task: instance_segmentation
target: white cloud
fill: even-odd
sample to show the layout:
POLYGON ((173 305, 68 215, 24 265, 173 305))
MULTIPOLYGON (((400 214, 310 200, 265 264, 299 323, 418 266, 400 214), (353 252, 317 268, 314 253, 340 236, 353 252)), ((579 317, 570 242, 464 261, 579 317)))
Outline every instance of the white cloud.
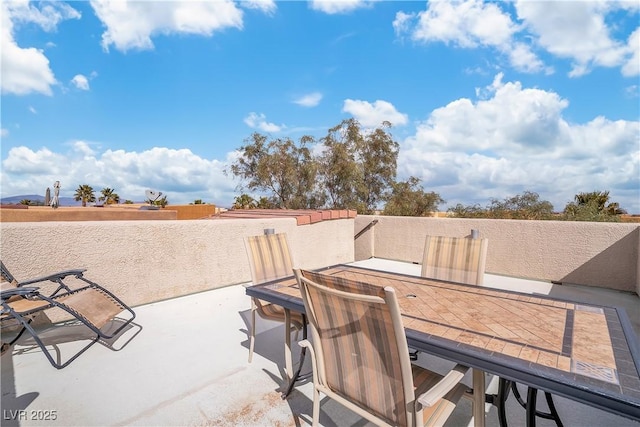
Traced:
POLYGON ((28 109, 32 114, 37 114, 37 110, 32 106, 29 106, 28 109))
POLYGON ((610 190, 613 199, 632 212, 640 212, 640 151, 637 136, 640 132, 640 121, 613 121, 603 117, 597 117, 587 123, 577 124, 568 122, 562 115, 569 103, 556 93, 533 88, 523 88, 520 82, 504 82, 499 74, 490 85, 478 91, 478 99, 458 99, 443 107, 433 110, 427 119, 418 125, 415 134, 405 139, 401 145, 399 160, 399 174, 421 177, 425 188, 439 193, 452 206, 459 202, 465 204, 477 202, 484 206, 493 198, 504 198, 529 190, 538 192, 542 198, 552 202, 556 210, 561 210, 579 191, 610 190))
POLYGON ((306 107, 314 107, 318 105, 324 96, 319 92, 314 92, 302 96, 292 101, 296 104, 306 107))
POLYGON ((24 48, 19 46, 14 37, 15 25, 23 23, 34 23, 40 26, 44 31, 51 31, 55 30, 59 22, 68 19, 80 19, 80 14, 64 2, 54 2, 42 4, 39 9, 32 3, 24 1, 18 2, 0 2, 0 45, 2 70, 1 89, 3 94, 25 95, 32 93, 40 93, 46 95, 52 95, 51 86, 57 83, 53 73, 49 65, 49 61, 41 49, 32 47, 24 48))
POLYGON ((629 52, 628 59, 623 65, 621 70, 623 75, 628 77, 632 76, 636 76, 640 74, 640 28, 638 28, 629 36, 627 46, 627 51, 629 52))
MULTIPOLYGON (((460 2, 431 2, 426 10, 418 14, 418 24, 413 32, 413 39, 424 41, 440 41, 466 47, 473 48, 480 45, 497 46, 508 44, 517 29, 508 14, 502 12, 496 4, 486 4, 478 0, 460 2)), ((406 22, 406 16, 401 19, 406 22)))
POLYGON ((262 113, 250 112, 248 116, 244 119, 244 123, 248 126, 252 128, 261 130, 265 132, 278 132, 287 126, 282 125, 278 125, 266 121, 266 116, 262 113))
POLYGON ((380 126, 383 121, 389 121, 392 125, 397 126, 405 125, 409 120, 406 114, 398 112, 392 104, 386 101, 381 100, 377 100, 372 104, 366 101, 345 99, 342 111, 349 113, 364 127, 373 128, 380 126))
POLYGON ((1 128, 0 131, 0 137, 4 138, 8 137, 10 133, 8 129, 4 128, 1 128))
POLYGON ((256 9, 261 11, 269 15, 274 14, 277 7, 273 0, 244 0, 240 2, 241 6, 248 9, 256 9))
POLYGON ((61 182, 61 197, 71 197, 79 185, 86 184, 90 185, 98 192, 105 187, 114 188, 122 200, 144 201, 145 189, 156 189, 166 195, 170 204, 179 204, 192 202, 196 199, 217 203, 227 206, 236 194, 233 179, 224 174, 225 162, 203 159, 187 149, 178 150, 160 147, 156 147, 142 152, 132 152, 121 150, 107 150, 103 152, 91 149, 88 143, 76 140, 69 153, 55 153, 46 148, 35 150, 23 146, 10 149, 6 159, 2 163, 2 197, 25 194, 41 194, 57 180, 61 182))
POLYGON ((639 8, 630 2, 536 2, 520 0, 515 3, 517 20, 506 11, 507 3, 467 0, 454 2, 429 2, 426 9, 418 13, 397 12, 393 25, 397 36, 402 39, 405 35, 415 42, 424 43, 440 42, 457 47, 468 49, 487 48, 494 49, 508 59, 510 65, 518 71, 532 73, 543 72, 549 75, 554 70, 543 62, 533 50, 543 49, 557 57, 573 60, 570 76, 577 77, 588 73, 594 66, 621 67, 624 76, 634 76, 640 74, 640 35, 637 30, 626 40, 616 40, 611 36, 612 28, 607 22, 608 15, 622 9, 636 14, 639 8))
POLYGON ((23 0, 5 2, 7 9, 4 11, 9 13, 13 22, 34 23, 46 31, 54 31, 59 23, 65 20, 72 19, 81 19, 81 14, 66 3, 60 2, 42 2, 37 8, 33 2, 23 0))
POLYGON ((91 4, 96 14, 106 27, 106 31, 102 35, 102 46, 107 51, 112 44, 117 50, 126 51, 132 49, 144 50, 153 48, 152 36, 163 34, 195 34, 205 36, 211 36, 214 32, 227 28, 236 28, 241 29, 243 25, 243 12, 230 0, 209 1, 205 2, 185 1, 160 2, 92 0, 91 4))
POLYGON ((370 7, 373 2, 378 0, 312 0, 310 4, 311 9, 323 12, 329 14, 335 14, 348 13, 354 10, 362 8, 370 7))
POLYGON ((77 74, 72 78, 71 82, 77 89, 88 91, 89 89, 89 83, 87 77, 81 74, 77 74))
POLYGON ((74 152, 80 154, 85 158, 93 158, 96 153, 91 147, 92 143, 86 141, 78 140, 71 144, 74 152))
POLYGON ((409 14, 402 12, 397 13, 393 25, 397 36, 401 38, 406 34, 414 41, 426 43, 433 42, 440 42, 467 49, 482 47, 495 48, 508 58, 513 67, 524 72, 537 72, 542 71, 551 72, 531 50, 528 45, 516 42, 514 36, 519 30, 518 25, 513 21, 508 13, 503 12, 497 4, 491 3, 484 3, 480 0, 471 0, 458 2, 429 2, 426 11, 409 14))
POLYGON ((576 78, 587 73, 595 66, 612 67, 623 66, 624 75, 638 75, 638 63, 639 35, 630 37, 627 45, 621 41, 613 39, 606 18, 608 14, 619 8, 627 8, 623 3, 611 2, 533 2, 521 0, 515 3, 518 16, 537 38, 536 42, 553 55, 573 60, 573 67, 569 75, 576 78), (635 65, 631 62, 635 54, 635 65))

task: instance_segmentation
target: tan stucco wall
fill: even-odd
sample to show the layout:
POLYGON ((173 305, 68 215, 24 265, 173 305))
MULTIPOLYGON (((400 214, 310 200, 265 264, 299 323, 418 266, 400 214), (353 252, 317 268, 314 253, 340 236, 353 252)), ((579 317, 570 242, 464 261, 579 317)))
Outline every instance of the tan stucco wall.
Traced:
POLYGON ((58 221, 102 221, 125 220, 170 220, 181 219, 177 210, 162 209, 154 210, 141 210, 138 208, 94 207, 90 206, 84 207, 62 207, 55 209, 49 207, 31 206, 26 209, 8 208, 0 208, 0 222, 35 222, 58 221))
POLYGON ((35 277, 61 270, 75 268, 88 268, 86 276, 111 290, 129 304, 138 305, 233 284, 250 281, 251 277, 243 240, 245 236, 262 234, 264 228, 274 228, 276 232, 287 232, 296 266, 303 268, 315 268, 354 260, 353 230, 354 219, 323 221, 312 225, 296 226, 295 219, 219 219, 213 220, 157 221, 87 221, 83 222, 1 223, 0 254, 2 260, 18 280, 35 277))
POLYGON ((439 218, 394 217, 360 215, 355 220, 355 231, 360 230, 374 219, 380 221, 356 241, 355 254, 357 260, 375 257, 421 263, 425 235, 469 236, 471 229, 478 229, 481 237, 489 238, 486 272, 490 273, 544 280, 603 287, 640 293, 640 227, 636 224, 551 221, 490 220, 439 218))

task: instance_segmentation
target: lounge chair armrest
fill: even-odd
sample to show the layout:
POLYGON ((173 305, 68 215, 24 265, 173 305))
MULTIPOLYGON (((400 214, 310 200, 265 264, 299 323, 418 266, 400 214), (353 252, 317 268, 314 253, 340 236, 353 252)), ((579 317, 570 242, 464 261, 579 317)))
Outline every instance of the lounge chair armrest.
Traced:
POLYGON ((47 281, 57 281, 57 279, 63 279, 69 276, 75 276, 77 277, 83 275, 81 274, 87 270, 85 269, 74 269, 68 270, 63 271, 53 274, 33 279, 30 279, 19 283, 18 286, 20 287, 34 283, 42 282, 47 281))
POLYGON ((426 407, 430 407, 434 405, 460 382, 468 370, 468 367, 458 364, 434 386, 426 392, 419 396, 417 400, 419 403, 426 407))
POLYGON ((0 291, 0 299, 4 300, 17 295, 21 295, 23 296, 35 293, 38 291, 39 287, 24 287, 20 288, 14 288, 0 291))

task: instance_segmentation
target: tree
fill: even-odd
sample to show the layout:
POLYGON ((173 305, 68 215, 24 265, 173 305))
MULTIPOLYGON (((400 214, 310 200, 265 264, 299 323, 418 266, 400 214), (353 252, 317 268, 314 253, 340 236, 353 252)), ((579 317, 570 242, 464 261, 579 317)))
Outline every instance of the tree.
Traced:
POLYGON ((267 194, 267 200, 272 207, 293 209, 318 208, 326 205, 338 209, 353 209, 363 213, 373 213, 390 194, 395 180, 399 145, 386 130, 391 125, 387 121, 374 130, 363 130, 357 120, 349 119, 330 129, 322 141, 322 153, 314 155, 309 147, 316 142, 312 136, 302 136, 297 144, 289 138, 270 140, 256 132, 239 149, 240 155, 230 168, 231 173, 246 182, 246 188, 256 190, 267 194))
POLYGON ((545 200, 541 200, 537 192, 526 191, 521 195, 506 198, 502 201, 495 199, 491 199, 490 203, 486 208, 482 208, 478 205, 464 206, 459 204, 447 211, 454 217, 475 218, 510 219, 541 220, 551 219, 553 216, 553 205, 549 202, 545 200))
POLYGON ((499 219, 515 219, 538 220, 543 220, 550 219, 553 214, 553 205, 549 202, 545 200, 540 200, 539 194, 531 191, 525 191, 523 194, 505 198, 503 202, 492 198, 488 211, 489 217, 499 219))
POLYGON ((250 196, 246 194, 242 194, 234 199, 234 203, 231 209, 255 209, 257 206, 256 201, 250 196))
POLYGON ((270 194, 269 200, 275 207, 293 209, 315 208, 322 205, 322 200, 318 198, 316 189, 317 162, 312 156, 309 146, 315 142, 312 136, 302 136, 297 144, 288 138, 267 141, 267 137, 255 132, 251 137, 245 140, 245 144, 239 148, 240 155, 230 168, 233 175, 245 181, 248 189, 263 192, 270 194))
POLYGON ((194 200, 193 204, 195 205, 204 204, 202 200, 203 199, 197 199, 195 200, 194 200))
POLYGON ((320 165, 320 176, 324 191, 331 207, 341 209, 354 209, 362 213, 372 214, 390 194, 392 187, 395 182, 399 144, 395 141, 387 130, 392 125, 385 121, 381 126, 371 131, 364 131, 356 119, 347 119, 329 130, 327 135, 321 139, 324 149, 319 161, 320 165))
POLYGON ((384 209, 383 214, 393 216, 427 216, 432 212, 437 211, 438 206, 445 202, 436 192, 425 192, 420 184, 420 180, 415 177, 411 177, 406 181, 400 182, 392 184, 392 191, 388 201, 384 209))
POLYGON ((462 204, 458 203, 455 207, 448 209, 448 213, 453 217, 462 218, 486 218, 487 216, 486 209, 482 208, 479 204, 469 205, 466 206, 462 204))
POLYGON ((73 198, 77 201, 82 201, 82 206, 85 207, 87 206, 87 203, 92 203, 96 201, 95 193, 93 189, 90 185, 84 184, 78 187, 73 198))
POLYGON ((148 199, 148 203, 153 206, 159 206, 163 208, 165 208, 169 203, 165 194, 163 197, 155 200, 152 200, 148 199))
POLYGON ((256 208, 260 209, 272 209, 275 207, 274 206, 270 200, 266 197, 260 197, 260 198, 257 202, 256 208))
POLYGON ((103 194, 97 199, 100 201, 104 201, 105 204, 117 204, 120 202, 120 198, 118 194, 114 192, 116 191, 115 190, 107 187, 101 190, 101 194, 103 194))
POLYGON ((620 208, 618 203, 614 202, 609 202, 610 198, 609 191, 592 191, 594 192, 579 193, 574 196, 574 201, 567 204, 563 212, 564 219, 568 220, 581 221, 615 222, 620 221, 620 215, 627 212, 620 208))

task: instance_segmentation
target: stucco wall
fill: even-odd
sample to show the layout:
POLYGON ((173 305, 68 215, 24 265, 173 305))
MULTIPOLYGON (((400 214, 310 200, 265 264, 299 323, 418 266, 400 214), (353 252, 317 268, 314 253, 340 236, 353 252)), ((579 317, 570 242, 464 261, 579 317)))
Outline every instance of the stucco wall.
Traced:
POLYGON ((70 268, 87 268, 86 276, 111 290, 129 304, 138 305, 233 284, 250 281, 251 277, 243 240, 244 236, 262 234, 264 228, 274 228, 276 232, 287 232, 293 255, 295 265, 304 268, 315 268, 354 260, 353 232, 354 219, 323 221, 312 225, 296 226, 296 219, 218 219, 213 220, 157 221, 89 221, 83 222, 3 223, 0 238, 1 259, 18 280, 35 277, 70 268))
POLYGON ((640 293, 640 227, 636 224, 551 221, 488 220, 441 218, 394 217, 361 215, 355 219, 355 231, 361 230, 374 219, 380 221, 356 240, 355 255, 357 260, 375 257, 421 263, 425 235, 469 236, 471 229, 478 229, 481 237, 489 238, 486 272, 490 273, 537 279, 603 287, 640 293))
POLYGON ((25 209, 10 207, 4 207, 0 208, 0 222, 35 222, 58 221, 102 221, 125 220, 170 220, 181 219, 177 210, 162 209, 154 210, 141 210, 137 208, 121 207, 62 207, 55 209, 49 207, 31 206, 25 209))

